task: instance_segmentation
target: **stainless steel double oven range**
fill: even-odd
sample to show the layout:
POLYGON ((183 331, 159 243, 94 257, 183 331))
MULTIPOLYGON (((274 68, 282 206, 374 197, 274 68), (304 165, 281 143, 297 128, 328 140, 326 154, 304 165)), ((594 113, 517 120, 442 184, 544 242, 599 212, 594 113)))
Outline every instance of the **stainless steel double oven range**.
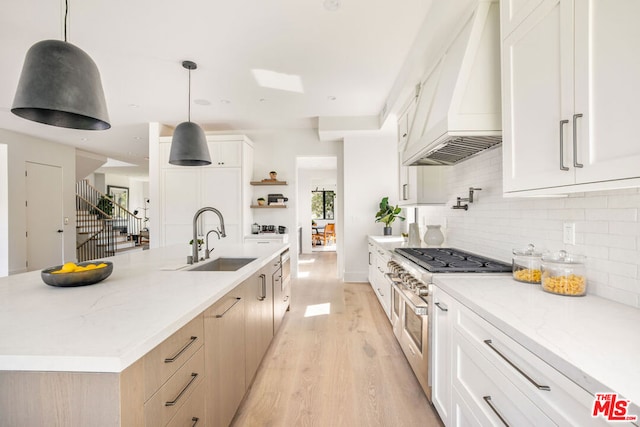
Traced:
POLYGON ((387 276, 392 285, 392 302, 391 317, 394 333, 400 345, 427 397, 431 402, 431 364, 432 336, 429 318, 434 309, 447 309, 443 307, 435 308, 431 295, 432 282, 436 274, 490 274, 511 272, 513 266, 496 260, 452 248, 396 248, 392 258, 388 263, 389 272, 387 276))

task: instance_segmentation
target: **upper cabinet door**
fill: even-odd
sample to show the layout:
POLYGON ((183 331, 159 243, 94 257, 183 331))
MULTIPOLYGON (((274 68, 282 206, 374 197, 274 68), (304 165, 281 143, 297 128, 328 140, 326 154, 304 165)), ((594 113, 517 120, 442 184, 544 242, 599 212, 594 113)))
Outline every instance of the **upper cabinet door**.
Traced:
POLYGON ((242 167, 242 141, 231 141, 209 141, 208 146, 212 162, 210 167, 242 167))
POLYGON ((570 125, 566 123, 561 125, 561 121, 571 116, 573 107, 571 51, 567 54, 566 49, 571 49, 572 31, 572 18, 569 3, 556 0, 546 2, 532 13, 503 43, 502 79, 503 83, 503 161, 504 191, 508 192, 573 184, 575 177, 573 170, 561 167, 561 163, 568 165, 571 158, 570 125))
POLYGON ((585 166, 576 168, 576 182, 583 183, 640 177, 640 145, 637 141, 637 123, 640 117, 640 43, 640 27, 637 21, 640 14, 640 0, 575 0, 575 114, 582 114, 582 118, 576 115, 577 147, 576 162, 585 166))

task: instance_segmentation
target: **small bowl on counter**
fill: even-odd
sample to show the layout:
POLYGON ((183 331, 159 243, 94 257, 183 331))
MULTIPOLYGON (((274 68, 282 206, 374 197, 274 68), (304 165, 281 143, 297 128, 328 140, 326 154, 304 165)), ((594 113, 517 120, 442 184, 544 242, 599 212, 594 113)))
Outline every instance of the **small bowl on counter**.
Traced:
POLYGON ((110 276, 113 271, 113 263, 106 261, 91 261, 76 264, 74 263, 66 263, 66 264, 45 269, 41 271, 41 278, 47 285, 59 287, 74 287, 91 285, 99 282, 110 276))
POLYGON ((542 289, 547 292, 560 295, 571 296, 582 296, 586 295, 587 284, 586 275, 585 257, 581 255, 570 254, 563 250, 558 252, 546 254, 542 257, 542 289))
POLYGON ((537 284, 541 284, 541 274, 542 252, 537 250, 533 244, 529 244, 525 249, 513 249, 512 270, 513 278, 517 281, 525 283, 537 284))

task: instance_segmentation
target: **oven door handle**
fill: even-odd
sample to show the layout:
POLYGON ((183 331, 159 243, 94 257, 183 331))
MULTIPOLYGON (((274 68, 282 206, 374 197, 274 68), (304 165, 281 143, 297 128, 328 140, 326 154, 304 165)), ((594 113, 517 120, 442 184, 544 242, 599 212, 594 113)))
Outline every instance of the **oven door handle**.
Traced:
POLYGON ((413 312, 417 315, 423 316, 428 314, 428 305, 426 302, 416 295, 411 294, 407 294, 397 283, 398 279, 394 277, 394 275, 386 272, 385 276, 390 283, 393 288, 401 295, 403 300, 410 306, 413 312))

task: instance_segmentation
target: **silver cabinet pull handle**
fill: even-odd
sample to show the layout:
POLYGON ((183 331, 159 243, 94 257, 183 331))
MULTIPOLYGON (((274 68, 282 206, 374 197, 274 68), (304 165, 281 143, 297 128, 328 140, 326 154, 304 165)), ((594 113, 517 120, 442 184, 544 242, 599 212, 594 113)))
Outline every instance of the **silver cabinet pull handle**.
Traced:
POLYGON ((236 301, 222 313, 216 315, 216 318, 221 318, 237 304, 241 301, 241 299, 240 297, 236 297, 236 301))
POLYGON ((509 427, 509 425, 504 418, 500 413, 495 406, 492 401, 491 396, 483 396, 483 398, 487 404, 504 425, 504 426, 509 427))
POLYGON ((578 147, 577 142, 577 119, 583 117, 583 114, 578 113, 573 115, 573 163, 574 167, 579 168, 581 168, 585 165, 578 163, 577 156, 578 147))
POLYGON ((259 277, 261 281, 261 294, 258 298, 258 300, 263 301, 265 300, 266 296, 266 275, 264 274, 260 274, 259 277))
POLYGON ((449 311, 448 310, 448 307, 444 304, 439 302, 436 302, 435 305, 441 310, 445 312, 449 311))
POLYGON ((402 192, 403 200, 407 200, 409 199, 408 194, 408 184, 403 184, 402 188, 402 192))
POLYGON ((380 288, 377 288, 377 290, 380 296, 383 297, 384 297, 384 295, 381 291, 380 288))
POLYGON ((199 419, 198 417, 192 417, 192 420, 191 420, 193 423, 191 427, 196 427, 197 423, 198 425, 199 419))
POLYGON ((512 362, 504 355, 492 344, 492 340, 488 339, 483 342, 488 346, 504 360, 512 367, 524 377, 539 390, 550 391, 551 389, 549 386, 537 384, 533 379, 517 366, 512 362))
POLYGON ((164 363, 172 363, 176 360, 194 343, 198 338, 197 336, 191 336, 189 342, 173 356, 169 358, 165 358, 164 363))
POLYGON ((165 406, 174 406, 179 400, 186 391, 198 377, 198 373, 192 373, 191 375, 191 379, 175 398, 175 399, 171 401, 165 402, 165 406))
POLYGON ((565 124, 569 123, 569 120, 561 120, 560 123, 559 129, 560 129, 559 133, 560 133, 559 139, 560 151, 560 170, 564 171, 568 171, 569 169, 568 167, 564 166, 563 160, 564 148, 563 129, 565 124))

